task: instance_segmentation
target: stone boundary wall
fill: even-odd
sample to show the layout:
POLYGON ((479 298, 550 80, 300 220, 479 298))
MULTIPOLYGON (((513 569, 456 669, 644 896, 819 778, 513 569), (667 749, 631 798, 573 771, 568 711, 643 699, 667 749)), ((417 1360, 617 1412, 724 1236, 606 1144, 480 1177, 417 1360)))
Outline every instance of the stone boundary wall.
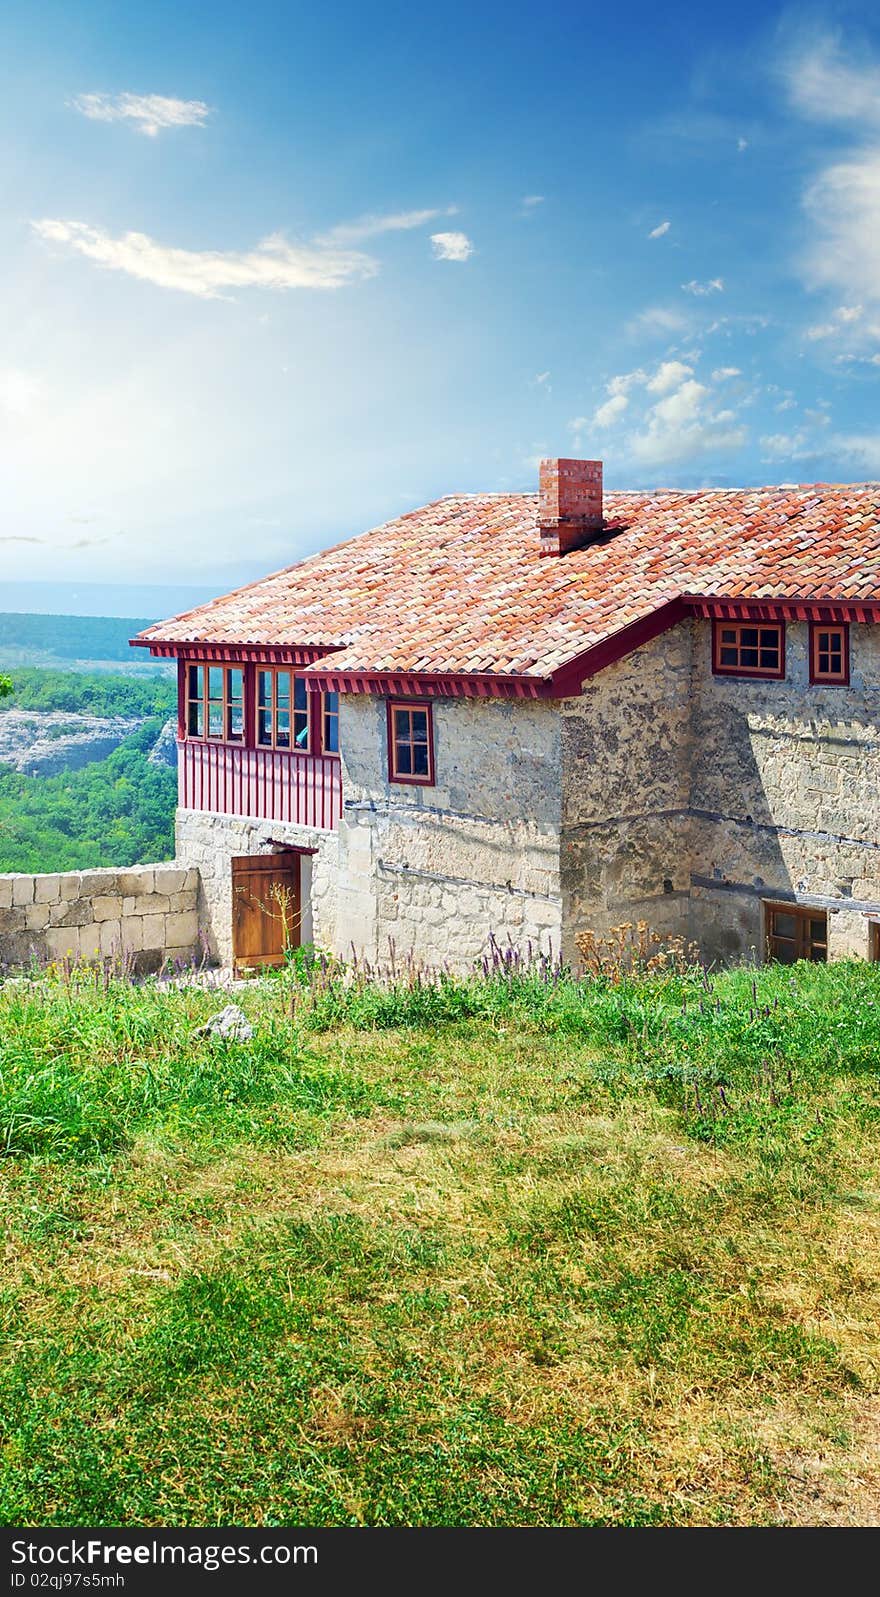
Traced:
POLYGON ((173 862, 52 874, 0 874, 0 968, 68 959, 87 962, 126 957, 138 972, 156 971, 166 960, 188 961, 201 955, 198 912, 199 870, 173 862))

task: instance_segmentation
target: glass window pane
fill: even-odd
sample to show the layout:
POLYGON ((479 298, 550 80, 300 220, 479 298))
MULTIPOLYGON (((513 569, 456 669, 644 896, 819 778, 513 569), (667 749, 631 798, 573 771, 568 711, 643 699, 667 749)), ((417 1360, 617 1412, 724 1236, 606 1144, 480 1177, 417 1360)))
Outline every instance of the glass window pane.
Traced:
POLYGON ((270 706, 272 701, 272 674, 268 671, 262 670, 258 672, 258 704, 261 706, 270 706))
POLYGON ((307 750, 309 741, 309 726, 307 714, 296 712, 294 716, 294 738, 295 746, 301 750, 307 750))
POLYGON ((779 962, 786 964, 792 964, 796 962, 797 958, 797 952, 794 944, 783 941, 774 941, 771 948, 772 957, 779 962))
POLYGON ((743 668, 756 668, 759 662, 757 648, 743 647, 740 652, 740 663, 743 668))
POLYGON ((810 936, 813 941, 824 943, 826 939, 826 922, 824 917, 810 919, 809 925, 810 936))
POLYGON ((190 699, 202 698, 203 694, 203 667, 196 665, 190 665, 188 669, 188 691, 190 699))
POLYGON ((338 753, 339 749, 338 726, 338 715, 327 710, 324 717, 324 729, 323 744, 325 752, 338 753))
POLYGON ((796 938, 797 919, 794 915, 785 913, 775 913, 773 917, 773 931, 775 935, 792 939, 796 938))
POLYGON ((757 647, 759 639, 757 628, 749 628, 743 627, 740 632, 740 642, 742 647, 757 647))
POLYGON ((421 742, 427 742, 428 733, 427 720, 427 712, 420 710, 416 710, 412 712, 412 736, 414 741, 421 742))
POLYGON ((223 730, 223 705, 209 702, 208 727, 208 736, 212 738, 222 738, 223 730))
POLYGON ((760 652, 760 663, 762 668, 770 670, 777 670, 779 667, 779 657, 777 649, 773 648, 762 648, 760 652))
POLYGON ((405 739, 409 737, 410 733, 410 712, 406 710, 394 710, 395 736, 396 739, 405 739))
POLYGON ((233 741, 239 741, 243 738, 244 724, 243 707, 234 703, 229 706, 227 722, 227 737, 233 741))
POLYGON ((412 768, 411 749, 408 742, 398 742, 396 745, 396 772, 403 775, 412 774, 412 768))
POLYGON ((290 717, 288 711, 279 711, 277 715, 276 726, 276 746, 283 748, 290 748, 290 717))
POLYGON ((720 661, 722 665, 736 666, 738 663, 738 650, 734 647, 723 647, 720 652, 720 661))
POLYGON ((278 701, 290 699, 290 673, 286 671, 279 671, 276 675, 276 694, 278 701))
POLYGON ((240 701, 243 697, 243 674, 242 670, 237 668, 229 670, 228 675, 227 691, 230 701, 240 701))
POLYGON ((188 731, 190 736, 199 737, 203 736, 203 706, 200 699, 195 699, 189 704, 188 731))
POLYGON ((722 628, 721 633, 721 640, 722 644, 732 645, 736 645, 737 639, 736 630, 731 628, 722 628))
POLYGON ((258 743, 263 746, 271 746, 272 738, 272 724, 271 711, 267 709, 259 709, 258 714, 258 726, 257 735, 258 743))
POLYGON ((300 677, 294 677, 294 706, 297 711, 307 711, 308 695, 307 685, 304 678, 300 677))
POLYGON ((429 775, 428 752, 427 743, 416 743, 413 747, 413 774, 424 776, 429 775))
POLYGON ((212 666, 208 668, 208 698, 214 700, 222 700, 223 696, 223 667, 212 666))

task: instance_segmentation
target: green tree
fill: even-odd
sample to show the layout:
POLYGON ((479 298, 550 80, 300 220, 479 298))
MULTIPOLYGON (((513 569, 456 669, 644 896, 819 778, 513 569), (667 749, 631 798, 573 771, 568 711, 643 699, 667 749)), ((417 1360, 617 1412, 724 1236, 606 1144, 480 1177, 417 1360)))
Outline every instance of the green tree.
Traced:
POLYGON ((8 676, 0 675, 0 700, 12 693, 12 681, 8 676))

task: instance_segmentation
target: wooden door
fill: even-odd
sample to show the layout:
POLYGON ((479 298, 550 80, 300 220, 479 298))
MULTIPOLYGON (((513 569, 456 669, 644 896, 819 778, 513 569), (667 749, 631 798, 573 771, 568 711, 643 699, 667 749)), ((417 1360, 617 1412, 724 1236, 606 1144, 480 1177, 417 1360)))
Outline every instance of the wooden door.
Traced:
POLYGON ((803 960, 822 962, 827 961, 827 914, 823 911, 790 904, 767 906, 767 955, 770 960, 788 964, 803 960))
POLYGON ((300 861, 297 854, 268 855, 233 857, 232 862, 233 925, 233 961, 235 966, 281 966, 284 962, 286 949, 299 946, 301 919, 300 861))

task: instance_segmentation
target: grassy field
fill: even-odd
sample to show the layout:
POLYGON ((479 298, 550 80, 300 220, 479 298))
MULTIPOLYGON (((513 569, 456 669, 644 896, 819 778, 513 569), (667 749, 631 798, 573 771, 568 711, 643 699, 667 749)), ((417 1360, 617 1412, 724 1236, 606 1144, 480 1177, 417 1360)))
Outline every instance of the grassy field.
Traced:
POLYGON ((0 1520, 35 1525, 437 1525, 880 1524, 878 1365, 880 1331, 880 968, 851 965, 652 979, 616 987, 533 972, 389 990, 321 975, 311 987, 286 977, 242 994, 256 1036, 243 1045, 193 1035, 219 1004, 217 994, 76 977, 0 987, 4 1223, 0 1520))

